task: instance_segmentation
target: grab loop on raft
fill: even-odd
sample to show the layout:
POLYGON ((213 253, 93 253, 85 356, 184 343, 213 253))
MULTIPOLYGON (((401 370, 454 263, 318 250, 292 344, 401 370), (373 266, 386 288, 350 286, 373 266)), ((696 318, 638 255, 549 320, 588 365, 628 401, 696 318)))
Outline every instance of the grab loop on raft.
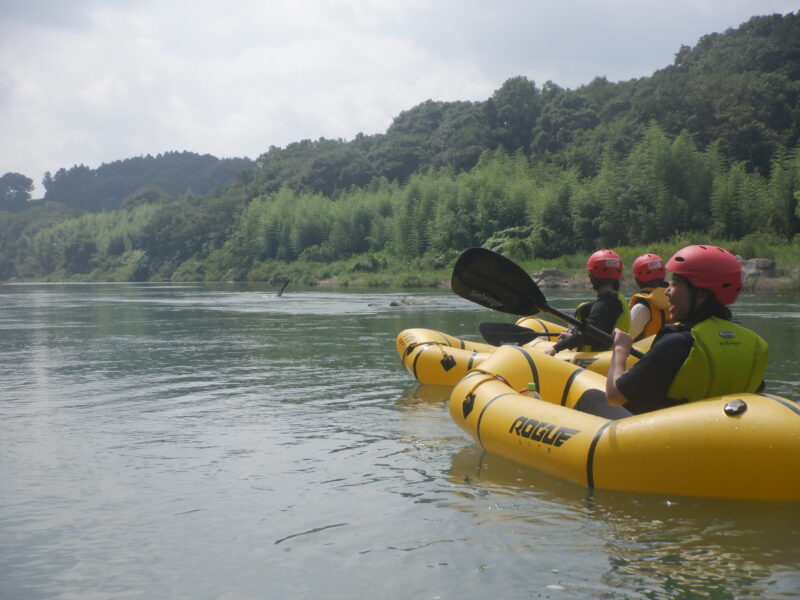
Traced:
POLYGON ((744 413, 748 409, 747 405, 745 401, 741 399, 735 399, 737 400, 730 401, 725 404, 724 411, 727 416, 736 416, 744 413))

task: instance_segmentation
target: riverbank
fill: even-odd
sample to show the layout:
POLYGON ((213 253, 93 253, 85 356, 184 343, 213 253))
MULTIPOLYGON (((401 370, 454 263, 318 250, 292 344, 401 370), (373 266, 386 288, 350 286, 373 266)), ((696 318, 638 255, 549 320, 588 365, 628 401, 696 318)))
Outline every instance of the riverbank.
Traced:
MULTIPOLYGON (((800 243, 778 243, 774 240, 752 236, 736 241, 700 240, 685 236, 671 241, 655 243, 647 247, 615 247, 627 268, 622 283, 622 290, 629 293, 638 289, 629 269, 636 257, 651 252, 667 258, 686 245, 701 243, 721 246, 733 252, 743 264, 745 290, 758 292, 787 291, 800 291, 800 243)), ((362 258, 326 265, 326 276, 306 282, 314 286, 422 287, 449 288, 452 265, 459 253, 453 252, 446 256, 410 259, 406 262, 399 262, 396 257, 382 256, 370 264, 379 267, 372 270, 364 268, 370 262, 362 258)), ((585 269, 586 253, 576 253, 551 259, 535 258, 519 258, 501 248, 493 249, 512 259, 530 274, 541 288, 588 289, 585 269)), ((303 275, 310 275, 319 266, 307 264, 303 275)), ((298 264, 286 265, 298 273, 298 264)))
MULTIPOLYGON (((800 291, 800 279, 783 276, 758 276, 754 277, 745 277, 744 286, 744 290, 750 292, 800 291)), ((548 284, 540 285, 540 287, 548 289, 556 289, 560 288, 571 289, 575 289, 588 288, 587 277, 583 274, 576 274, 565 277, 563 281, 557 285, 548 284)), ((637 288, 635 281, 631 278, 623 278, 620 288, 623 292, 634 292, 637 288)))
MULTIPOLYGON (((405 259, 383 253, 363 255, 328 263, 305 260, 290 262, 274 261, 260 262, 236 272, 207 269, 181 269, 144 279, 134 278, 129 272, 94 270, 89 273, 68 273, 60 271, 38 279, 12 279, 5 283, 116 282, 170 282, 174 283, 209 282, 241 282, 270 284, 277 291, 288 282, 288 289, 312 286, 327 287, 416 288, 449 288, 452 266, 460 253, 455 250, 444 254, 405 259)), ((753 292, 800 291, 800 244, 756 245, 750 239, 726 244, 736 255, 752 257, 742 259, 745 275, 745 290, 753 292)), ((535 259, 518 258, 500 248, 499 252, 509 257, 529 273, 541 288, 589 289, 585 269, 586 254, 578 253, 551 259, 535 259)), ((666 258, 694 239, 677 242, 655 244, 647 248, 637 247, 616 248, 627 268, 641 254, 652 251, 666 258)), ((628 268, 622 282, 622 291, 629 294, 637 288, 628 268)))
MULTIPOLYGON (((445 269, 431 272, 398 275, 386 273, 376 273, 366 277, 362 275, 346 274, 317 280, 301 278, 289 281, 289 289, 294 285, 331 288, 418 288, 449 289, 451 272, 445 269)), ((781 275, 761 275, 757 276, 745 276, 744 287, 745 291, 756 292, 800 291, 800 277, 781 275)), ((555 278, 537 279, 537 273, 531 273, 532 278, 542 289, 568 289, 573 290, 590 289, 585 273, 579 271, 561 275, 555 278)), ((1 282, 0 284, 50 283, 130 283, 117 280, 101 279, 97 280, 80 277, 69 278, 17 279, 1 282)), ((628 294, 632 293, 638 288, 632 277, 623 277, 620 290, 628 294)), ((146 283, 197 283, 191 280, 167 281, 149 281, 146 283)), ((226 280, 230 283, 256 283, 260 281, 251 279, 246 281, 226 280)))
MULTIPOLYGON (((800 278, 794 277, 761 275, 759 276, 745 276, 744 285, 744 290, 748 292, 763 292, 800 291, 800 278)), ((363 279, 352 279, 348 277, 341 279, 334 278, 318 281, 316 285, 322 287, 401 287, 450 289, 450 276, 447 274, 435 282, 427 285, 419 284, 408 286, 391 284, 375 286, 373 282, 363 279)), ((565 289, 574 290, 589 289, 589 284, 585 273, 572 273, 568 275, 564 275, 556 279, 549 278, 542 281, 537 280, 535 272, 532 277, 539 287, 546 289, 565 289)), ((624 293, 630 294, 638 289, 635 280, 630 277, 624 277, 621 283, 620 290, 624 293)))

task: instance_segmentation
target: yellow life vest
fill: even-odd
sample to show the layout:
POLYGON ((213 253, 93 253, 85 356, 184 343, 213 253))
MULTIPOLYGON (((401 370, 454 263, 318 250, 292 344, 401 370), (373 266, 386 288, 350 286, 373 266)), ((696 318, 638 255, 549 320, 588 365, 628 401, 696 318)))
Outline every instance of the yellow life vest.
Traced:
MULTIPOLYGON (((620 303, 621 312, 614 325, 614 327, 626 332, 630 331, 631 322, 630 315, 630 310, 626 302, 625 296, 618 292, 617 297, 620 303)), ((585 321, 590 311, 591 306, 594 302, 583 302, 576 308, 575 315, 580 321, 585 321)), ((594 351, 592 345, 586 345, 576 348, 576 351, 583 352, 589 352, 594 351)), ((613 334, 613 330, 609 334, 613 334)))
POLYGON ((669 302, 663 287, 657 287, 655 288, 644 288, 631 296, 628 305, 631 310, 636 303, 642 302, 646 304, 650 312, 650 319, 645 326, 640 334, 636 339, 637 341, 658 333, 665 324, 669 322, 668 315, 668 310, 669 302))
POLYGON ((760 336, 746 328, 726 320, 711 316, 691 328, 691 332, 694 342, 687 358, 672 383, 667 394, 671 398, 677 400, 692 401, 725 394, 740 393, 751 393, 757 390, 764 378, 768 357, 768 345, 760 336))

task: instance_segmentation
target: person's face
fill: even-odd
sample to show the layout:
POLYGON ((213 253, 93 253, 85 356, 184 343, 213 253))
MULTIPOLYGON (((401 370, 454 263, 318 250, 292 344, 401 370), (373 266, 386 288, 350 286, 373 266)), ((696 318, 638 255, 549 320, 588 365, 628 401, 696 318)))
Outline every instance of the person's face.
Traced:
POLYGON ((670 320, 674 322, 680 322, 686 319, 691 310, 691 294, 689 286, 685 279, 672 277, 665 293, 669 301, 670 320))

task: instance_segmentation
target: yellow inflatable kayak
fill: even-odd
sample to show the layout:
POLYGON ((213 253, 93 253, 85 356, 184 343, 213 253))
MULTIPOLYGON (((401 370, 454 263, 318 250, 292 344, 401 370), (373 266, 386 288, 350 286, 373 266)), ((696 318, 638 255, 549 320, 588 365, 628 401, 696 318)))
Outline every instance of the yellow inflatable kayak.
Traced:
POLYGON ((604 399, 605 380, 602 375, 525 347, 503 346, 496 349, 454 387, 449 403, 451 418, 488 451, 591 488, 697 496, 751 499, 800 500, 800 404, 771 394, 739 394, 723 396, 617 420, 589 414, 586 410, 602 413, 608 406, 604 399), (528 397, 519 392, 535 381, 543 398, 528 397))
POLYGON ((487 344, 460 339, 435 330, 417 328, 401 331, 396 338, 397 351, 406 369, 419 381, 424 384, 445 385, 451 386, 458 382, 469 370, 483 362, 496 347, 487 344))
MULTIPOLYGON (((484 343, 465 340, 434 330, 417 328, 404 330, 399 333, 396 340, 397 352, 407 370, 421 383, 453 386, 470 370, 480 365, 497 347, 484 343)), ((611 351, 589 352, 563 351, 555 355, 558 359, 572 363, 603 375, 607 373, 610 363, 611 351)), ((551 332, 558 333, 565 330, 565 327, 534 317, 525 317, 516 323, 537 332, 551 332)), ((554 341, 546 337, 538 337, 523 347, 540 352, 551 347, 554 341)), ((643 352, 648 350, 652 342, 652 338, 648 338, 633 345, 643 352)), ((634 357, 629 357, 629 366, 638 360, 634 357)))

